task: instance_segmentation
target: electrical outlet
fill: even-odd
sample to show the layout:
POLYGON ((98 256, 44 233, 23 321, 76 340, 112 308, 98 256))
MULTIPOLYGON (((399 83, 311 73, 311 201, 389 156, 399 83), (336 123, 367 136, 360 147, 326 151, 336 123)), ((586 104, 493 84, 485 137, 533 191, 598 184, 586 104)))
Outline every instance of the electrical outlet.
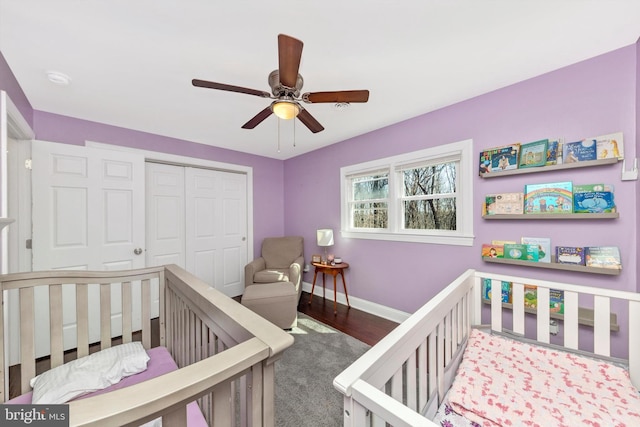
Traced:
POLYGON ((621 179, 622 181, 637 180, 638 178, 638 170, 637 157, 634 161, 632 170, 628 171, 626 169, 626 162, 627 161, 623 160, 622 167, 622 174, 621 179))
POLYGON ((305 264, 303 271, 304 272, 309 272, 310 270, 310 266, 309 264, 305 264))

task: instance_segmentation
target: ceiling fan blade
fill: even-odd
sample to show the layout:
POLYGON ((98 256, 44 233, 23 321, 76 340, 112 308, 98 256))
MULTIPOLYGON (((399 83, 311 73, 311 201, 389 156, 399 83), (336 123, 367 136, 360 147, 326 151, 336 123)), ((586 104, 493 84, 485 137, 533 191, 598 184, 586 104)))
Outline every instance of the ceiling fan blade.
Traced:
POLYGON ((297 117, 312 133, 317 133, 325 129, 306 109, 301 108, 301 110, 297 116, 297 117))
POLYGON ((270 98, 271 97, 270 93, 263 91, 247 88, 236 86, 213 82, 196 79, 193 79, 192 82, 193 86, 227 91, 248 94, 266 98, 270 98))
POLYGON ((270 106, 269 106, 265 108, 265 109, 261 111, 255 116, 242 126, 243 129, 252 129, 254 128, 272 114, 272 111, 270 106))
POLYGON ((282 34, 278 34, 278 41, 279 65, 279 73, 280 83, 284 86, 291 88, 295 88, 300 64, 303 46, 303 42, 295 38, 282 34))
POLYGON ((317 92, 304 93, 302 96, 302 101, 309 103, 337 103, 341 102, 350 103, 363 103, 368 101, 369 95, 369 90, 352 90, 350 91, 317 92))

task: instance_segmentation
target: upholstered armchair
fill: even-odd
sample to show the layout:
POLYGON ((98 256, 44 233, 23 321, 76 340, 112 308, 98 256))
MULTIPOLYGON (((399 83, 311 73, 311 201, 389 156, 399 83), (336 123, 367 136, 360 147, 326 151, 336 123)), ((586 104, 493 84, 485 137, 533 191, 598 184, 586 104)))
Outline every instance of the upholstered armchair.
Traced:
POLYGON ((241 299, 241 303, 256 313, 282 328, 287 330, 297 325, 297 307, 301 294, 301 288, 302 271, 304 263, 303 250, 303 238, 297 236, 265 238, 262 244, 261 255, 245 266, 245 290, 241 299))
POLYGON ((273 237, 265 238, 262 244, 261 251, 261 256, 255 259, 245 266, 245 289, 253 285, 278 282, 290 282, 295 286, 298 300, 301 294, 301 283, 304 264, 303 245, 303 237, 299 236, 287 236, 283 237, 273 237))

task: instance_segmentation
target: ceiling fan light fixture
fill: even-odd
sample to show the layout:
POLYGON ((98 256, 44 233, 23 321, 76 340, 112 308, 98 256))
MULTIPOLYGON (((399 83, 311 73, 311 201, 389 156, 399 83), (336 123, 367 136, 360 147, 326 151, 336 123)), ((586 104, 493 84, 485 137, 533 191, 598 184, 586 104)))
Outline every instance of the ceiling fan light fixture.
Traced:
POLYGON ((279 100, 272 103, 271 108, 274 114, 278 117, 282 119, 287 120, 295 118, 300 112, 300 108, 298 104, 294 102, 286 100, 279 100))

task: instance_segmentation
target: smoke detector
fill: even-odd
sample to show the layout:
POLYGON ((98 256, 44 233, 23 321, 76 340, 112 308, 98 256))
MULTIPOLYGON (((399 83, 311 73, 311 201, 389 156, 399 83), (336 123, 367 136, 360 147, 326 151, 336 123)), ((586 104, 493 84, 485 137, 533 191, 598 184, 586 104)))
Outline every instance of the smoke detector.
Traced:
POLYGON ((64 86, 69 85, 71 81, 70 77, 63 73, 56 71, 47 71, 46 73, 48 80, 55 84, 61 85, 64 86))

